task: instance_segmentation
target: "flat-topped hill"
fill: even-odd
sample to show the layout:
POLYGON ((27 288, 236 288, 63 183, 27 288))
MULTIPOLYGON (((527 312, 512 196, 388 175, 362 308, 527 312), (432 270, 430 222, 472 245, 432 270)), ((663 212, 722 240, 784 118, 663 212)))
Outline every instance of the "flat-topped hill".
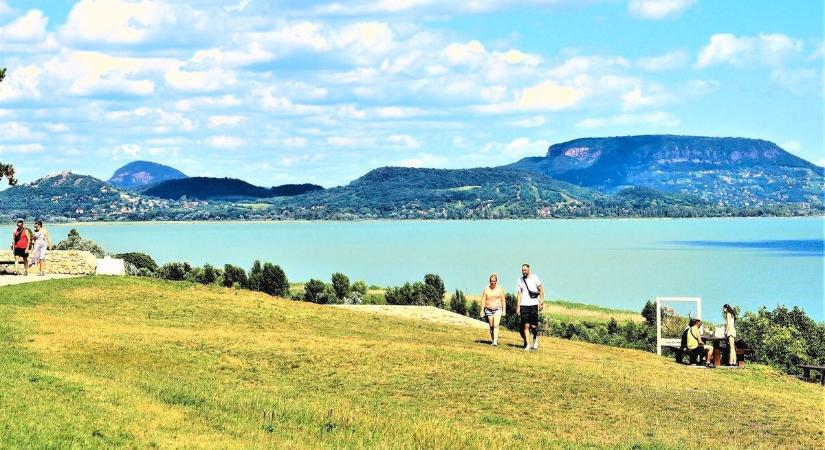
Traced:
POLYGON ((520 339, 505 332, 497 349, 485 344, 487 330, 402 319, 274 298, 258 293, 144 279, 88 277, 0 288, 0 447, 310 448, 624 448, 703 448, 710 442, 721 448, 822 448, 825 443, 822 426, 822 388, 754 364, 743 370, 709 370, 685 367, 651 353, 545 338, 539 351, 527 353, 512 345, 520 339))

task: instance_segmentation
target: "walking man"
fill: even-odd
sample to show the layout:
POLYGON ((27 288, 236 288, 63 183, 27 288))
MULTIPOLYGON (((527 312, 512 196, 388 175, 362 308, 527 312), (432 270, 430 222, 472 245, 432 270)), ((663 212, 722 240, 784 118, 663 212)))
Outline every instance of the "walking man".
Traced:
POLYGON ((28 231, 24 226, 24 221, 21 219, 17 221, 17 227, 13 232, 12 250, 13 250, 15 266, 15 274, 18 274, 18 270, 17 266, 18 262, 18 257, 22 258, 23 263, 24 275, 28 275, 28 256, 31 237, 28 231))
POLYGON ((532 349, 538 350, 538 335, 539 313, 543 310, 544 298, 544 289, 538 276, 531 273, 529 264, 522 264, 522 277, 518 279, 516 289, 516 295, 517 301, 516 308, 516 312, 520 319, 520 333, 524 341, 524 350, 529 352, 530 348, 527 335, 532 335, 532 349))

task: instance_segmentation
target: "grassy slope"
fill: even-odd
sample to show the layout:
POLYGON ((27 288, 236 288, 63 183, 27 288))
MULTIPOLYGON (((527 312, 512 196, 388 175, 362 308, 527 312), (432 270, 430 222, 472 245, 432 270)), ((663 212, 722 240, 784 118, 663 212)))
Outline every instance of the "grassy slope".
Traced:
MULTIPOLYGON (((803 383, 759 365, 736 371, 690 369, 647 353, 546 338, 539 353, 526 353, 508 345, 494 349, 474 341, 486 338, 486 332, 402 320, 277 299, 254 293, 139 279, 82 278, 0 288, 0 447, 128 447, 421 448, 517 448, 642 447, 699 448, 710 442, 719 448, 765 447, 822 448, 825 442, 822 425, 823 392, 820 386, 803 383), (686 412, 702 412, 705 420, 701 435, 686 412)), ((509 332, 502 337, 504 344, 517 341, 509 332)))

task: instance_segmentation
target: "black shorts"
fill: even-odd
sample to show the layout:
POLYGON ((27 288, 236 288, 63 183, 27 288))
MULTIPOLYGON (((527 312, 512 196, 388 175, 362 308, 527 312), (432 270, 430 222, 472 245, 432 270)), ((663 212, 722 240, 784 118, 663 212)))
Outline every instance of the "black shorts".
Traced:
POLYGON ((520 306, 520 310, 521 322, 522 326, 526 324, 537 326, 539 322, 538 305, 533 305, 531 306, 520 306))
POLYGON ((28 256, 27 252, 26 254, 26 249, 20 248, 16 248, 15 246, 14 251, 14 256, 17 257, 24 257, 24 258, 28 256))

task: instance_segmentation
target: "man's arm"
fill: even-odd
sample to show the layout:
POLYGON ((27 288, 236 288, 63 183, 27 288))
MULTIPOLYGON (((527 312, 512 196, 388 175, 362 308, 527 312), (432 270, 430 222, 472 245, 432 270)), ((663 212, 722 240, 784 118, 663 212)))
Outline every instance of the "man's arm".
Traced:
POLYGON ((543 285, 539 285, 538 287, 540 295, 539 310, 539 311, 543 310, 545 294, 543 285))
POLYGON ((516 291, 516 300, 515 311, 517 315, 520 315, 520 310, 521 292, 521 287, 519 283, 520 282, 517 282, 516 291))

